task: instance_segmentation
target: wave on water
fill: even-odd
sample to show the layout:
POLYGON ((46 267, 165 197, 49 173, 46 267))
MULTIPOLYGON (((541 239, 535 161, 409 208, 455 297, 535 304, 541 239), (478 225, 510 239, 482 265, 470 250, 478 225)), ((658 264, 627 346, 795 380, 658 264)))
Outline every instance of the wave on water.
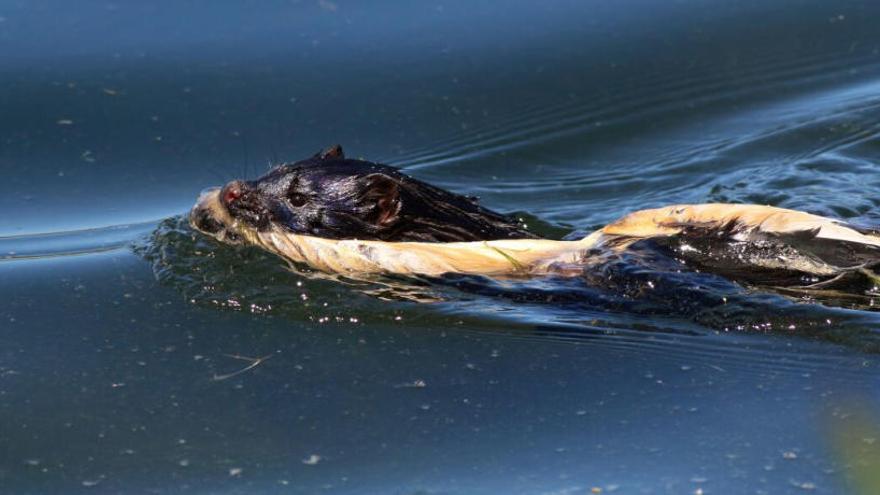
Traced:
POLYGON ((133 224, 116 225, 96 228, 35 234, 0 237, 0 262, 8 261, 41 259, 92 254, 128 248, 133 240, 151 232, 159 221, 150 221, 133 224))
POLYGON ((578 96, 548 105, 533 104, 494 119, 491 125, 475 128, 445 138, 420 149, 404 151, 385 160, 410 171, 441 166, 492 155, 575 135, 588 135, 595 131, 645 120, 650 116, 707 106, 721 101, 759 99, 761 95, 788 89, 807 88, 841 78, 843 74, 853 75, 853 67, 859 67, 861 72, 870 72, 878 66, 876 54, 856 56, 835 53, 793 60, 773 58, 755 61, 747 66, 739 67, 735 75, 720 71, 701 73, 695 68, 695 76, 685 77, 675 74, 649 81, 639 80, 617 88, 612 92, 591 97, 578 96))
POLYGON ((878 56, 843 53, 796 60, 769 59, 738 68, 733 77, 724 72, 635 83, 589 100, 579 96, 494 118, 492 122, 417 150, 391 157, 388 161, 427 180, 516 209, 529 211, 546 220, 589 230, 634 210, 676 203, 724 202, 770 204, 868 223, 880 222, 877 210, 880 200, 873 192, 880 184, 880 86, 878 56))

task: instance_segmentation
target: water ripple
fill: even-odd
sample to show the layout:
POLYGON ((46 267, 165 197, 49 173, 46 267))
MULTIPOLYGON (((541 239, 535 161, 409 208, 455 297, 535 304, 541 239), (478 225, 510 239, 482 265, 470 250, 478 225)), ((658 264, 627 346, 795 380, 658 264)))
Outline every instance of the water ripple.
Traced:
POLYGON ((708 104, 791 86, 803 86, 841 77, 841 72, 850 74, 853 66, 860 66, 864 72, 877 65, 875 56, 851 57, 843 60, 836 54, 789 62, 774 60, 761 61, 741 71, 738 77, 730 77, 725 74, 702 75, 686 79, 674 78, 640 82, 638 95, 621 88, 611 97, 601 97, 579 105, 569 100, 533 110, 527 110, 506 119, 498 119, 490 129, 472 129, 465 136, 442 140, 427 148, 395 156, 386 161, 412 170, 449 164, 542 143, 567 136, 587 133, 592 129, 638 121, 652 115, 682 108, 708 104))
POLYGON ((0 237, 0 262, 83 255, 110 251, 125 248, 135 239, 151 232, 159 221, 150 221, 141 223, 117 225, 78 230, 0 237))
MULTIPOLYGON (((516 153, 504 153, 489 148, 450 154, 442 166, 426 173, 428 180, 447 181, 447 186, 511 204, 551 221, 568 223, 587 229, 615 219, 628 211, 678 202, 744 202, 784 206, 832 216, 876 220, 877 199, 870 189, 880 184, 876 178, 880 161, 880 79, 863 77, 858 81, 748 105, 707 117, 699 122, 680 122, 666 127, 612 131, 609 119, 602 122, 611 139, 587 140, 586 136, 597 131, 594 125, 537 129, 534 134, 515 142, 516 153), (615 143, 614 132, 635 135, 631 143, 615 143), (531 168, 535 173, 510 174, 510 169, 523 171, 531 168), (486 174, 500 174, 487 182, 486 174), (481 166, 472 167, 476 157, 481 166)), ((678 103, 646 109, 660 116, 685 103, 678 103)), ((637 122, 624 122, 629 116, 621 116, 621 126, 638 126, 637 122)), ((416 170, 425 164, 441 165, 436 161, 412 164, 416 170)), ((706 101, 726 97, 722 94, 705 96, 706 101)), ((835 78, 830 73, 815 77, 835 78)))
POLYGON ((365 281, 321 274, 299 266, 291 266, 258 248, 224 245, 192 231, 184 218, 171 218, 164 222, 134 250, 150 262, 157 280, 174 287, 194 304, 235 311, 266 313, 281 317, 320 323, 349 321, 354 314, 358 320, 393 320, 400 312, 407 315, 407 325, 447 325, 450 318, 467 322, 461 328, 498 335, 500 327, 516 338, 534 338, 571 343, 601 341, 598 345, 636 349, 644 346, 679 347, 695 354, 705 354, 699 346, 708 345, 717 350, 706 360, 716 359, 733 340, 751 348, 765 336, 792 338, 807 346, 808 340, 839 344, 871 353, 880 350, 880 334, 874 330, 878 317, 875 313, 827 307, 760 291, 752 291, 715 276, 680 270, 682 266, 664 258, 652 261, 638 255, 611 259, 607 267, 598 266, 594 277, 555 279, 505 280, 450 275, 441 278, 381 277, 365 281), (411 302, 432 302, 417 309, 411 302), (603 284, 592 284, 595 277, 602 277, 603 284), (377 305, 377 300, 394 302, 377 305))

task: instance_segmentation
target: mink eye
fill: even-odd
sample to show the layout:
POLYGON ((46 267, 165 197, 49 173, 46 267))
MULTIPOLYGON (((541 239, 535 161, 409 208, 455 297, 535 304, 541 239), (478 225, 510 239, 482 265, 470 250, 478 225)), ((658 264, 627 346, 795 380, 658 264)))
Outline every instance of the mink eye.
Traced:
POLYGON ((308 198, 304 194, 293 192, 288 195, 288 200, 291 205, 295 207, 302 207, 308 202, 308 198))
POLYGON ((308 201, 308 196, 298 191, 299 180, 295 179, 291 181, 288 187, 287 198, 290 205, 294 207, 301 207, 305 205, 308 201))

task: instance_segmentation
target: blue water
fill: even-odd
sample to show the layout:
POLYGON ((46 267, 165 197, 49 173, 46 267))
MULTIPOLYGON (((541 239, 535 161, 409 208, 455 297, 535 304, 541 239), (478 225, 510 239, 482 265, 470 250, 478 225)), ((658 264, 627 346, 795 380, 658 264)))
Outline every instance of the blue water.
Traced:
MULTIPOLYGON (((181 219, 201 189, 238 177, 254 177, 277 161, 300 159, 338 141, 350 155, 388 163, 447 189, 478 196, 492 209, 529 215, 549 235, 588 231, 633 210, 681 202, 727 201, 780 205, 878 226, 880 219, 880 3, 854 0, 551 2, 319 2, 0 2, 0 403, 0 493, 295 493, 458 494, 873 493, 857 480, 878 463, 878 314, 862 309, 834 308, 733 287, 746 303, 740 312, 694 316, 694 311, 600 303, 594 293, 557 284, 454 281, 367 286, 289 267, 257 250, 221 246, 188 230, 181 219)), ((698 292, 681 291, 674 307, 698 292)))

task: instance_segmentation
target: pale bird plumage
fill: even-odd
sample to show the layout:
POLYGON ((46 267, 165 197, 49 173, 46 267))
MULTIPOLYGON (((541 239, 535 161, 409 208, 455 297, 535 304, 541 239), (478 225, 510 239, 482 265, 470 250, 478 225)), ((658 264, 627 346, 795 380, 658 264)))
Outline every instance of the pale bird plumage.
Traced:
MULTIPOLYGON (((880 248, 880 238, 861 233, 835 220, 798 211, 769 206, 734 204, 677 205, 634 212, 579 240, 561 241, 542 239, 519 239, 467 242, 432 243, 422 242, 390 242, 366 240, 336 240, 291 233, 277 226, 261 232, 231 217, 221 204, 218 190, 210 190, 201 196, 197 205, 207 210, 229 229, 249 242, 296 263, 302 263, 320 271, 352 276, 362 274, 404 274, 438 275, 449 273, 496 276, 516 276, 561 273, 556 267, 588 262, 584 255, 591 249, 601 247, 611 240, 614 248, 622 248, 640 239, 675 236, 690 226, 721 228, 732 223, 739 225, 743 231, 767 234, 789 234, 804 231, 815 231, 815 238, 842 241, 880 248)), ((816 264, 813 270, 823 272, 833 269, 816 264)))

